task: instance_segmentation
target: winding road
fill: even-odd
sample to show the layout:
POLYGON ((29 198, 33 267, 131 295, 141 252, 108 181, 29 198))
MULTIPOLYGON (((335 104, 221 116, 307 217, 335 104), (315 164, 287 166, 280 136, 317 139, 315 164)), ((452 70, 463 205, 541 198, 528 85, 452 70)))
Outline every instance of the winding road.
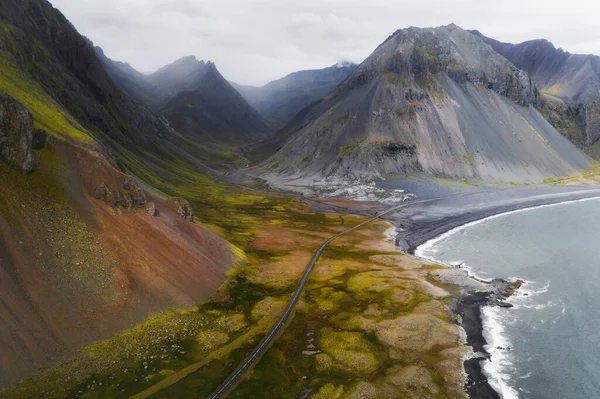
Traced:
MULTIPOLYGON (((421 203, 437 201, 447 197, 413 201, 396 206, 384 211, 357 225, 332 236, 326 241, 316 250, 312 259, 308 265, 292 297, 288 303, 285 309, 277 321, 258 345, 244 361, 209 397, 209 399, 217 399, 226 397, 227 393, 240 381, 246 372, 264 353, 276 338, 278 333, 281 331, 297 303, 310 277, 310 275, 323 252, 333 241, 340 237, 358 229, 371 222, 378 219, 387 214, 402 208, 421 203)), ((461 194, 452 196, 450 197, 458 196, 461 194)))

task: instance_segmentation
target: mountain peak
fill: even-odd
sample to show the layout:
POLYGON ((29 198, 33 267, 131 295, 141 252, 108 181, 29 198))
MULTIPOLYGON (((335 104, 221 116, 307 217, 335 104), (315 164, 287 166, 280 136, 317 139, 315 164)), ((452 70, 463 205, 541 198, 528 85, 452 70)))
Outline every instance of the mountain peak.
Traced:
POLYGON ((189 55, 180 58, 173 63, 174 65, 178 64, 197 63, 199 62, 195 55, 189 55))
POLYGON ((355 66, 356 66, 356 64, 350 61, 339 61, 341 62, 337 62, 333 67, 338 68, 349 68, 355 66))

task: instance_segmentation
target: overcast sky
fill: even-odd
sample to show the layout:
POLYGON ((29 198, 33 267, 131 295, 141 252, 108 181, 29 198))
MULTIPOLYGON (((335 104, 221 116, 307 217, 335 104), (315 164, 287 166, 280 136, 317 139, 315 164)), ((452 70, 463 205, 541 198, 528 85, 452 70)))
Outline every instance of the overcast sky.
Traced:
POLYGON ((150 72, 183 56, 193 54, 199 59, 212 60, 227 79, 244 84, 260 85, 298 70, 322 68, 343 60, 361 62, 384 40, 397 29, 412 26, 426 27, 444 25, 453 22, 466 29, 477 29, 487 35, 503 41, 516 42, 537 38, 545 38, 570 52, 600 54, 600 3, 596 0, 492 0, 279 0, 50 0, 55 7, 59 8, 81 33, 103 48, 109 58, 127 62, 142 72, 150 72))

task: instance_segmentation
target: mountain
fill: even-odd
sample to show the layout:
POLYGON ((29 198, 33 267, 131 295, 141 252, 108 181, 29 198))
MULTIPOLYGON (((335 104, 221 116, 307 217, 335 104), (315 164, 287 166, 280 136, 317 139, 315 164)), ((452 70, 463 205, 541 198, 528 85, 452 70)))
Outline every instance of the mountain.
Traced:
POLYGON ((505 57, 518 67, 529 73, 542 93, 545 104, 542 111, 558 130, 567 136, 581 147, 589 149, 596 155, 600 155, 600 149, 598 145, 594 146, 600 138, 600 57, 593 55, 582 55, 569 53, 557 48, 550 42, 542 39, 529 41, 518 44, 503 43, 485 36, 476 30, 472 32, 487 43, 497 52, 505 57))
POLYGON ((97 47, 96 52, 103 61, 116 84, 127 94, 168 118, 170 125, 187 138, 203 145, 225 144, 230 145, 239 145, 262 138, 273 129, 245 100, 220 73, 213 62, 198 61, 195 56, 187 56, 161 68, 153 74, 145 75, 137 71, 128 64, 112 60, 106 57, 101 49, 97 47))
POLYGON ((195 56, 187 56, 161 68, 157 71, 147 77, 148 81, 156 87, 155 92, 163 105, 180 92, 191 89, 200 84, 204 76, 214 64, 210 62, 198 61, 195 56))
POLYGON ((127 94, 133 99, 152 108, 162 104, 156 86, 150 80, 147 75, 140 73, 127 63, 112 60, 108 58, 99 46, 94 47, 97 56, 100 60, 104 67, 115 83, 123 92, 127 94))
MULTIPOLYGON (((214 182, 199 172, 206 169, 193 154, 206 150, 170 128, 164 119, 119 90, 89 41, 79 34, 64 16, 44 0, 5 0, 0 3, 0 201, 0 375, 0 389, 11 386, 43 366, 95 341, 106 339, 147 319, 150 314, 169 308, 191 306, 207 298, 226 280, 225 272, 239 260, 230 244, 209 228, 193 221, 192 205, 180 196, 180 185, 188 184, 208 190, 214 182)), ((203 218, 210 214, 210 199, 201 198, 203 218)), ((132 73, 131 69, 121 63, 122 77, 132 73)))
POLYGON ((291 179, 313 179, 333 176, 353 180, 367 180, 379 178, 388 173, 425 173, 446 178, 525 182, 537 182, 546 177, 571 175, 590 165, 587 157, 548 123, 536 108, 540 103, 539 93, 529 75, 516 67, 476 36, 453 24, 436 28, 410 28, 398 30, 384 42, 347 78, 328 96, 304 110, 271 141, 254 150, 255 157, 276 152, 266 163, 271 173, 291 179))
POLYGON ((255 109, 277 128, 281 128, 295 116, 299 111, 330 93, 335 87, 355 70, 358 65, 348 62, 340 62, 330 67, 322 69, 301 71, 290 74, 285 77, 267 84, 261 87, 249 86, 234 84, 233 85, 255 109))
POLYGON ((30 0, 26 1, 6 0, 0 6, 0 19, 3 23, 3 62, 14 64, 20 72, 35 77, 36 82, 72 116, 95 136, 109 139, 128 147, 142 146, 156 149, 160 148, 160 141, 170 134, 168 126, 158 117, 136 102, 132 100, 118 89, 96 56, 93 48, 84 37, 78 34, 69 22, 47 2, 30 0))
MULTIPOLYGON (((267 123, 230 84, 219 72, 214 64, 209 62, 204 66, 202 75, 192 88, 181 91, 168 101, 160 111, 168 118, 173 128, 190 138, 197 140, 239 145, 266 137, 271 132, 271 128, 267 123)), ((200 76, 196 73, 195 78, 200 76)))

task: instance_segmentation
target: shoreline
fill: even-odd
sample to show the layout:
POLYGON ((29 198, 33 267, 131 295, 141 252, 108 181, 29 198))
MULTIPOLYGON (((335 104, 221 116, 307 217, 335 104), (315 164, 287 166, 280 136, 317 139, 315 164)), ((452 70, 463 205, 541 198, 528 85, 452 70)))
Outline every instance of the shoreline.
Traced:
MULTIPOLYGON (((468 227, 472 223, 476 223, 491 218, 514 212, 521 212, 541 207, 554 206, 566 203, 596 199, 600 199, 600 189, 587 189, 569 192, 559 193, 552 196, 535 196, 519 198, 502 199, 494 203, 486 204, 481 208, 450 210, 447 214, 429 215, 430 210, 433 206, 426 205, 418 209, 420 219, 413 221, 408 215, 411 224, 408 228, 404 228, 397 236, 397 245, 404 251, 413 255, 417 248, 425 244, 457 229, 468 227)), ((493 191, 479 193, 483 195, 490 195, 496 193, 493 191)), ((460 197, 456 200, 460 204, 460 197)), ((397 218, 391 222, 398 222, 397 218)), ((467 203, 464 207, 472 205, 467 203)), ((443 199, 438 202, 443 204, 443 199)))
MULTIPOLYGON (((468 279, 475 281, 479 284, 488 286, 487 290, 475 290, 468 281, 456 283, 461 289, 461 294, 451 311, 459 317, 460 324, 466 333, 467 340, 466 344, 473 349, 473 357, 465 360, 464 369, 466 377, 465 390, 470 398, 483 399, 498 399, 502 397, 491 385, 485 372, 483 361, 490 360, 491 355, 485 348, 487 341, 484 335, 485 329, 482 312, 484 307, 493 306, 511 306, 501 304, 512 288, 512 282, 501 279, 495 279, 489 282, 479 279, 465 271, 468 279)), ((553 196, 521 198, 509 203, 494 203, 490 206, 466 211, 462 208, 457 212, 447 214, 440 217, 433 212, 431 214, 439 217, 426 218, 412 223, 409 228, 404 228, 396 235, 396 245, 408 254, 423 258, 415 253, 418 248, 427 244, 432 245, 450 234, 486 220, 513 213, 522 212, 539 208, 576 202, 600 199, 600 192, 596 190, 584 190, 563 193, 553 196)), ((426 259, 442 264, 450 270, 457 270, 457 268, 434 259, 426 259)), ((420 216, 427 215, 428 208, 421 210, 420 216)), ((393 224, 399 224, 396 219, 393 224)))

